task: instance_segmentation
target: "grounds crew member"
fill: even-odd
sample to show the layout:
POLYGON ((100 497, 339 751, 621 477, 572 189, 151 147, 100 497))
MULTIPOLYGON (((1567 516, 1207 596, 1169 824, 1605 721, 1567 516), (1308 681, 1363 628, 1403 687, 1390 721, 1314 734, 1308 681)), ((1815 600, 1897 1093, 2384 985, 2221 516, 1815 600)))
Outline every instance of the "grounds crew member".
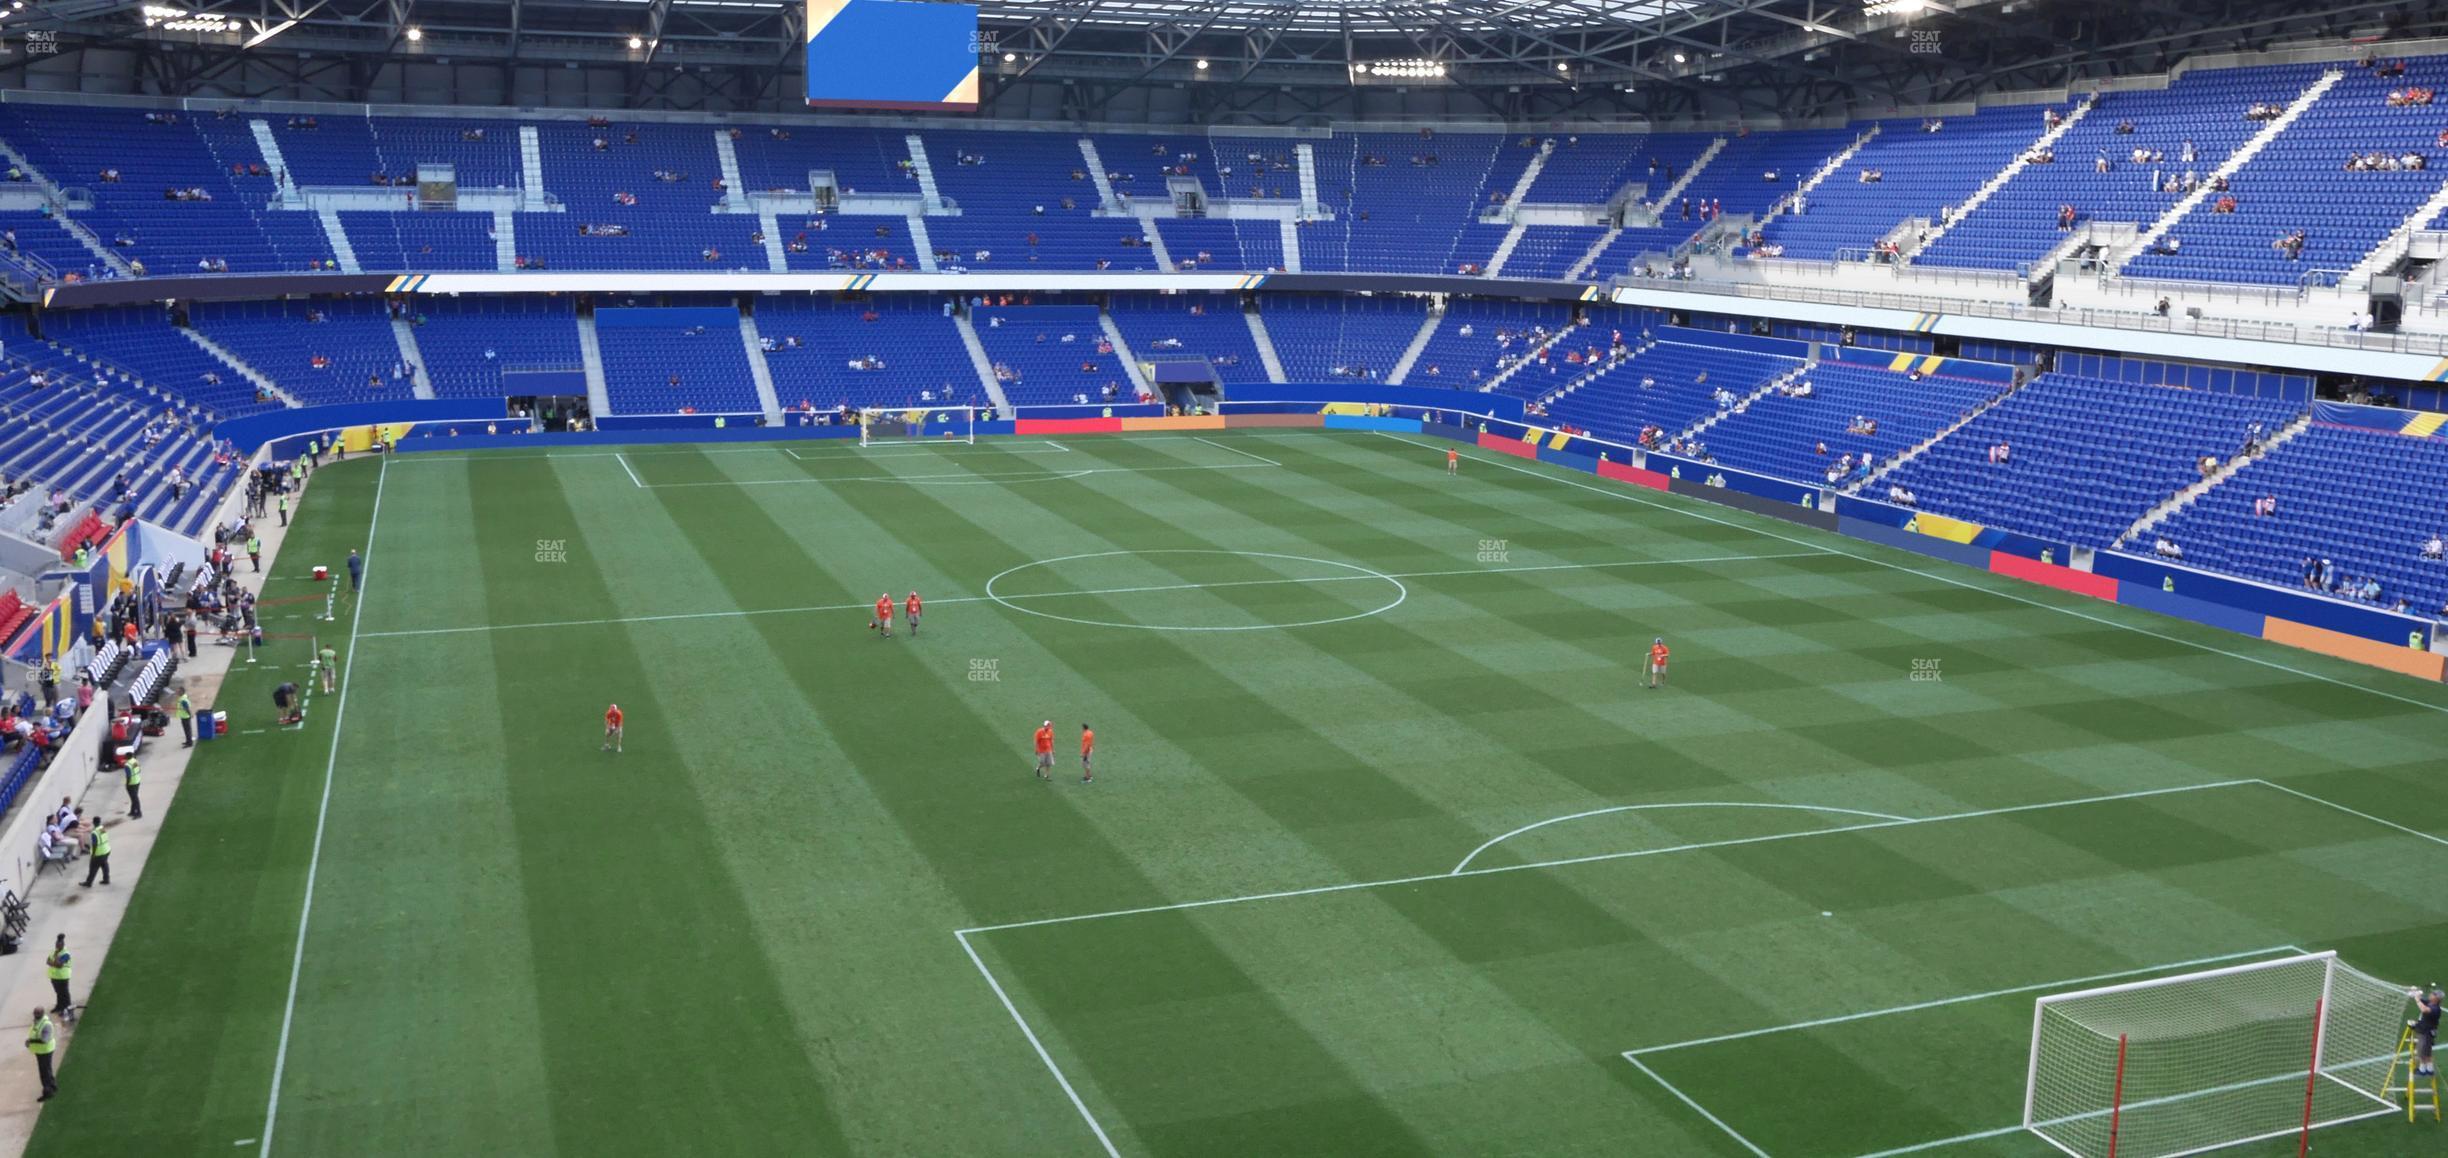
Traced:
POLYGON ((46 1101, 56 1095, 57 1087, 52 1064, 52 1055, 57 1043, 57 1029, 45 1010, 36 1006, 26 1040, 26 1048, 34 1056, 42 1088, 38 1101, 46 1101))
POLYGON ((194 711, 186 690, 181 689, 176 700, 175 711, 182 730, 183 739, 182 748, 192 748, 194 741, 194 711))
POLYGON ((45 958, 47 973, 56 999, 55 1014, 63 1020, 74 1020, 74 1009, 70 993, 72 966, 72 956, 65 946, 65 934, 58 934, 54 949, 45 958))
POLYGON ((104 885, 111 884, 109 863, 110 841, 108 830, 98 815, 91 825, 89 840, 89 872, 81 887, 91 887, 98 872, 104 885))
POLYGON ((125 787, 130 807, 129 820, 141 819, 143 815, 139 790, 142 780, 142 772, 140 762, 132 752, 125 761, 125 787))

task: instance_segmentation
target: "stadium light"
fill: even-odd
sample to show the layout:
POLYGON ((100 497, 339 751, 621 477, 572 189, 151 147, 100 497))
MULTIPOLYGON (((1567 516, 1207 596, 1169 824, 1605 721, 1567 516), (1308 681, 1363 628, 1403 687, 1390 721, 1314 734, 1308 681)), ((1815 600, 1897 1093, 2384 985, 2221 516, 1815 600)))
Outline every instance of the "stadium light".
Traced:
POLYGON ((627 39, 627 47, 632 50, 638 50, 643 48, 644 44, 643 38, 638 36, 633 35, 627 39))
POLYGON ((1567 73, 1570 71, 1568 62, 1558 61, 1555 65, 1555 69, 1560 73, 1567 73))
POLYGON ((421 42, 424 36, 421 28, 412 26, 404 30, 404 35, 407 40, 411 42, 421 42))
POLYGON ((1682 64, 1687 63, 1687 58, 1685 54, 1681 52, 1677 52, 1673 55, 1673 59, 1676 64, 1682 64))
POLYGON ((1200 59, 1195 62, 1194 68, 1199 71, 1207 71, 1210 67, 1210 62, 1205 59, 1200 59))
POLYGON ((1445 66, 1437 61, 1426 59, 1412 59, 1367 63, 1354 63, 1353 70, 1356 74, 1398 78, 1432 78, 1446 75, 1445 66))
POLYGON ((1017 54, 1013 52, 1005 52, 1002 56, 1003 63, 1015 63, 1017 59, 1017 54))
POLYGON ((1864 6, 1865 15, 1878 16, 1893 14, 1909 16, 1920 13, 1925 7, 1924 0, 1868 0, 1864 6))

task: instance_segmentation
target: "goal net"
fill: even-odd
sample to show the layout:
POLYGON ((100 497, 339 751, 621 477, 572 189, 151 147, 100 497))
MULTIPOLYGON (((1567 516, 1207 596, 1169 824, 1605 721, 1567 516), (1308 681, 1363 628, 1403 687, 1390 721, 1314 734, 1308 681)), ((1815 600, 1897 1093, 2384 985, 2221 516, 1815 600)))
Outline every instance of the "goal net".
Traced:
POLYGON ((904 444, 925 441, 974 443, 977 408, 963 406, 927 406, 911 408, 863 408, 858 411, 861 446, 904 444))
POLYGON ((2301 1136, 2316 1128, 2395 1111, 2386 1085, 2409 1003, 2407 991, 2351 969, 2331 951, 2043 997, 2035 1005, 2024 1127, 2074 1158, 2166 1158, 2267 1139, 2301 1136))

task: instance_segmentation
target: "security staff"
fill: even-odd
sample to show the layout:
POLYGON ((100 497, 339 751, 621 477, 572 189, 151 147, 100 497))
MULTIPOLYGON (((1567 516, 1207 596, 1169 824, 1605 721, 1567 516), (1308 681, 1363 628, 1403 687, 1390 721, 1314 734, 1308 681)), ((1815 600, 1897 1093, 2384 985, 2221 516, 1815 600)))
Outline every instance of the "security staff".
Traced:
POLYGON ((142 769, 137 757, 131 753, 125 763, 125 785, 130 809, 129 819, 141 819, 143 815, 139 790, 142 780, 142 769))
POLYGON ((38 1101, 46 1101, 56 1095, 57 1087, 52 1064, 52 1055, 57 1043, 57 1030, 46 1011, 37 1005, 33 1013, 33 1020, 26 1039, 26 1047, 35 1059, 42 1088, 38 1101))
POLYGON ((104 823, 98 817, 92 824, 89 837, 89 871, 81 887, 92 887, 97 872, 105 885, 111 884, 109 863, 110 849, 110 836, 104 823))
POLYGON ((182 731, 183 739, 182 748, 192 748, 194 741, 194 711, 187 693, 182 689, 178 694, 175 709, 182 731))
POLYGON ((56 939, 54 949, 45 958, 47 973, 56 998, 56 1004, 53 1012, 63 1020, 74 1020, 74 1009, 70 993, 70 986, 72 970, 72 956, 65 947, 65 934, 59 934, 56 939))

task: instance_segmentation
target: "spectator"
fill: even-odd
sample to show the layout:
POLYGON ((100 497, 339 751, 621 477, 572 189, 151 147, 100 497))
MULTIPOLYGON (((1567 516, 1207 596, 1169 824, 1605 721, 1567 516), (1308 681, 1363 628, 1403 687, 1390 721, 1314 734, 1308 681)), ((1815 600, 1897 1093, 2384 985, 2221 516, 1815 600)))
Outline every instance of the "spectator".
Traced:
POLYGON ((2448 544, 2444 544, 2442 536, 2436 532, 2425 543, 2422 548, 2422 557, 2427 560, 2437 561, 2444 559, 2444 549, 2448 549, 2448 544))

